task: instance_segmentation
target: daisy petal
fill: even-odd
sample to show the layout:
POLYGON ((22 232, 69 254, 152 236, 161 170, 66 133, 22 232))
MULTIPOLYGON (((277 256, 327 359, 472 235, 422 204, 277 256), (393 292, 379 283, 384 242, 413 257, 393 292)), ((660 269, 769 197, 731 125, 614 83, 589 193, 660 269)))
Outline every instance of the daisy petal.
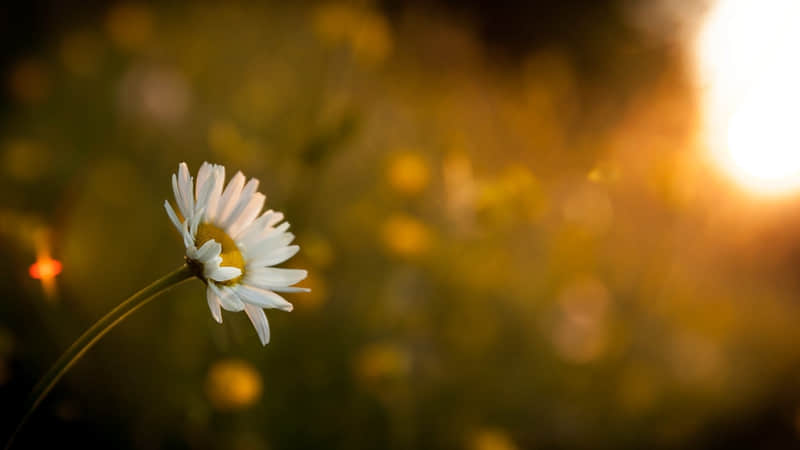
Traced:
POLYGON ((290 233, 285 233, 282 231, 288 228, 288 223, 285 223, 277 228, 272 230, 254 242, 250 242, 250 245, 245 245, 245 241, 241 247, 247 251, 245 252, 253 257, 267 254, 279 248, 287 246, 294 238, 294 234, 290 233))
POLYGON ((215 219, 218 223, 223 223, 227 218, 235 207, 238 202, 245 181, 245 177, 241 172, 237 172, 224 190, 217 206, 218 210, 215 219))
POLYGON ((249 180, 242 190, 236 204, 228 216, 222 223, 224 229, 228 229, 239 217, 244 211, 250 202, 251 198, 256 192, 259 184, 258 180, 253 178, 249 180))
POLYGON ((197 210, 196 214, 200 215, 202 219, 207 217, 208 204, 208 200, 215 186, 216 178, 216 174, 213 170, 209 169, 208 179, 201 185, 198 178, 197 193, 197 202, 195 206, 197 210), (201 211, 207 211, 204 216, 201 211))
POLYGON ((308 274, 306 270, 294 269, 288 269, 264 267, 247 268, 243 282, 250 285, 264 289, 272 289, 278 287, 283 287, 292 285, 306 278, 308 274))
POLYGON ((178 231, 181 232, 181 223, 169 201, 165 200, 164 206, 169 217, 171 221, 178 231))
POLYGON ((235 267, 225 266, 221 266, 214 271, 209 277, 213 280, 219 282, 223 282, 231 280, 240 276, 242 273, 241 269, 235 267))
POLYGON ((221 307, 228 311, 237 312, 242 311, 245 305, 242 301, 230 287, 224 286, 219 286, 212 282, 211 281, 208 285, 218 297, 221 307))
POLYGON ((230 235, 235 239, 238 235, 240 230, 244 228, 254 220, 263 207, 265 202, 266 198, 263 194, 257 192, 251 196, 250 200, 243 211, 235 221, 232 221, 228 228, 230 235))
POLYGON ((195 198, 199 201, 201 197, 201 192, 205 186, 212 172, 212 168, 210 164, 204 161, 198 171, 196 179, 196 185, 195 198))
POLYGON ((179 210, 182 216, 185 218, 189 217, 189 212, 187 209, 187 204, 182 197, 181 192, 178 186, 177 176, 174 173, 171 178, 173 193, 179 210))
POLYGON ((275 287, 271 288, 272 291, 277 292, 286 293, 290 293, 311 292, 311 289, 302 287, 294 287, 288 286, 290 287, 275 287))
POLYGON ((184 221, 181 226, 181 231, 185 246, 188 250, 190 248, 195 249, 194 238, 192 234, 190 233, 187 221, 184 221))
POLYGON ((203 263, 203 275, 205 279, 210 279, 212 274, 214 274, 219 268, 222 262, 222 258, 219 254, 210 258, 203 263))
POLYGON ((197 251, 196 256, 197 261, 204 263, 208 261, 212 258, 220 255, 222 249, 221 244, 212 239, 203 244, 197 251))
POLYGON ((178 179, 178 188, 185 205, 187 215, 194 210, 194 200, 193 177, 190 176, 188 167, 186 163, 182 162, 179 166, 178 179))
POLYGON ((248 264, 257 267, 271 266, 277 264, 279 264, 287 260, 296 254, 299 250, 299 246, 295 245, 290 245, 292 246, 282 247, 261 256, 257 256, 248 264))
POLYGON ((225 179, 225 170, 224 166, 218 165, 213 166, 214 182, 209 195, 207 202, 206 216, 208 221, 214 221, 216 217, 219 202, 221 197, 225 179))
POLYGON ((262 308, 251 304, 245 304, 244 309, 251 322, 256 330, 262 345, 267 345, 270 340, 270 328, 265 314, 262 308))
POLYGON ((276 230, 279 228, 288 229, 289 225, 288 223, 284 224, 277 228, 272 227, 283 218, 281 213, 277 213, 271 210, 268 210, 257 219, 252 222, 243 229, 236 238, 240 240, 246 246, 251 246, 256 244, 267 235, 271 234, 272 230, 276 230))
POLYGON ((213 288, 211 288, 213 283, 209 283, 207 287, 207 291, 206 293, 208 305, 212 316, 217 323, 222 323, 222 318, 219 297, 213 288))
POLYGON ((289 312, 293 311, 293 305, 277 294, 271 291, 257 288, 242 284, 233 287, 233 288, 242 300, 248 303, 256 305, 265 308, 271 308, 280 309, 289 312))

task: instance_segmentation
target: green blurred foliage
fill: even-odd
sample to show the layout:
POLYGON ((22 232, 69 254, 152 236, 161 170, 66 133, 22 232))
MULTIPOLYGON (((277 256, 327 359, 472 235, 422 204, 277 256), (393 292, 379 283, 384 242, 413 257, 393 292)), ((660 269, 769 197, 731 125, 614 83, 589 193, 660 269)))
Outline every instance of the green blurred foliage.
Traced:
POLYGON ((222 326, 212 321, 199 282, 186 284, 125 321, 77 365, 38 412, 23 439, 86 439, 117 448, 465 448, 469 449, 693 447, 705 443, 707 427, 765 409, 781 391, 790 412, 780 418, 794 432, 797 368, 800 361, 793 266, 799 242, 778 207, 753 203, 714 181, 695 141, 696 108, 682 58, 667 51, 612 47, 621 40, 608 38, 606 75, 633 63, 616 85, 591 80, 559 47, 537 50, 517 66, 500 65, 463 24, 420 9, 391 21, 369 3, 331 3, 296 6, 281 4, 114 5, 100 20, 64 26, 41 51, 15 63, 4 80, 14 103, 0 120, 3 200, 0 204, 1 287, 0 370, 6 422, 13 421, 27 389, 78 333, 124 297, 182 262, 182 247, 160 204, 171 196, 169 176, 183 160, 194 170, 206 159, 259 178, 270 207, 286 212, 302 250, 288 265, 309 269, 310 294, 289 294, 295 312, 269 311, 273 342, 263 349, 243 314, 225 313, 222 326), (26 272, 43 248, 64 264, 51 296, 26 272))

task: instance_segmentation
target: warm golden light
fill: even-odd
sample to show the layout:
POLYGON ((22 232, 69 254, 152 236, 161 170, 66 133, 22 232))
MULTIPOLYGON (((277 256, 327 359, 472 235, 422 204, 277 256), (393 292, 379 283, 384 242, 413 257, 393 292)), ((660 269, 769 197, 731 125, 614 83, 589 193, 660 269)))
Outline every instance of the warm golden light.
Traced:
POLYGON ((778 194, 800 191, 800 134, 798 134, 797 107, 800 103, 800 60, 796 56, 800 50, 800 3, 795 0, 718 0, 701 32, 698 47, 699 66, 704 89, 706 114, 706 131, 713 158, 736 181, 755 192, 767 194, 778 194))
POLYGON ((33 279, 46 280, 51 279, 61 273, 62 265, 58 260, 47 258, 37 260, 37 261, 29 267, 29 274, 33 279))

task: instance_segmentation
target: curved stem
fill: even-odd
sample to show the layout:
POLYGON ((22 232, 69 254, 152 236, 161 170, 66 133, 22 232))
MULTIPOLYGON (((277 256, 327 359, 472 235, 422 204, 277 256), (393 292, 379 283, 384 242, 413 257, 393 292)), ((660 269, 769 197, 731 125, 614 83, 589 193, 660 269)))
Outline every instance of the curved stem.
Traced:
POLYGON ((25 409, 25 413, 4 448, 8 450, 11 446, 16 436, 42 401, 60 379, 77 361, 84 354, 102 337, 129 315, 159 295, 193 276, 189 266, 185 264, 179 268, 132 295, 104 316, 78 338, 61 356, 37 384, 30 395, 25 409))

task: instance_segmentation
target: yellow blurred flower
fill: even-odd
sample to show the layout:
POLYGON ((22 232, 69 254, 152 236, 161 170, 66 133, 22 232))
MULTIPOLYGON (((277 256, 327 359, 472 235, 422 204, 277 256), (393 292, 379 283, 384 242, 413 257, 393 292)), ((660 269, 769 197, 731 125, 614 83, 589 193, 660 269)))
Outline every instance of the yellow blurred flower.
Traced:
POLYGON ((292 297, 292 302, 297 306, 299 311, 308 310, 315 310, 324 304, 327 299, 327 289, 325 281, 319 273, 312 271, 306 279, 301 282, 299 287, 307 288, 311 291, 303 294, 292 297))
POLYGON ((116 5, 110 10, 106 19, 106 28, 113 41, 121 47, 130 50, 141 49, 151 38, 153 33, 154 19, 152 12, 146 5, 138 3, 121 3, 116 5))
POLYGON ((542 218, 548 207, 548 200, 541 184, 528 168, 520 164, 511 164, 502 174, 495 179, 484 182, 477 198, 477 208, 486 213, 496 222, 500 224, 506 224, 513 223, 518 217, 535 223, 542 218))
POLYGON ((363 348, 359 354, 356 361, 356 369, 357 373, 362 379, 369 380, 373 380, 390 377, 394 377, 406 375, 410 369, 410 358, 407 351, 398 345, 390 343, 376 343, 363 348))
POLYGON ((233 121, 223 120, 218 120, 211 123, 208 130, 208 144, 213 153, 220 158, 241 165, 251 165, 256 156, 259 152, 259 146, 255 141, 247 139, 241 134, 239 129, 233 121))
POLYGON ((503 430, 495 428, 486 428, 478 430, 473 436, 469 446, 469 450, 515 450, 518 448, 513 441, 507 432, 503 430))
POLYGON ((208 373, 206 383, 206 392, 214 408, 218 410, 227 411, 243 409, 255 403, 260 397, 262 393, 262 380, 260 375, 253 366, 244 360, 234 359, 226 359, 215 362, 211 367, 208 373))
POLYGON ((418 152, 412 151, 403 151, 393 156, 389 163, 387 173, 388 182, 393 189, 401 194, 410 195, 420 194, 428 185, 430 177, 430 171, 426 162, 418 152))
POLYGON ((232 149, 240 145, 242 140, 241 136, 238 129, 235 124, 229 121, 213 121, 209 127, 208 132, 208 139, 209 147, 214 151, 218 153, 223 153, 232 149))
POLYGON ((331 3, 318 7, 313 13, 313 25, 316 33, 323 41, 333 44, 347 44, 357 60, 363 64, 370 65, 382 62, 389 55, 393 46, 390 28, 385 18, 380 14, 367 8, 359 7, 344 3, 331 3))
POLYGON ((334 251, 329 241, 321 235, 316 233, 309 233, 311 234, 304 235, 302 241, 305 242, 304 249, 304 257, 312 264, 317 267, 323 268, 329 266, 334 258, 334 251))
POLYGON ((431 233, 426 225, 413 217, 403 214, 395 214, 385 221, 382 228, 382 233, 383 243, 390 252, 402 256, 414 256, 419 255, 427 251, 431 243, 431 233))

